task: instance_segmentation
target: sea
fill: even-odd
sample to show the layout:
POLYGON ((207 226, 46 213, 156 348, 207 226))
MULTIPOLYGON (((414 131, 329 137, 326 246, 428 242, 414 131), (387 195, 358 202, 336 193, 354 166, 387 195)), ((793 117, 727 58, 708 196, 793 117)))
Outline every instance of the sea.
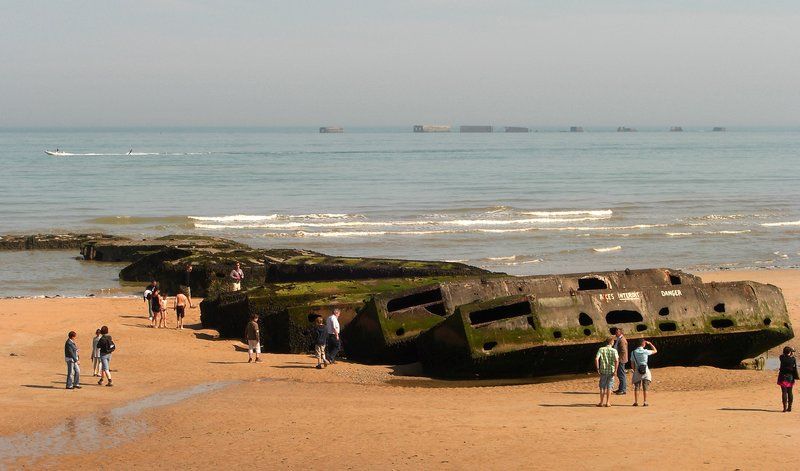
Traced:
MULTIPOLYGON (((527 133, 413 133, 410 126, 391 128, 347 128, 343 134, 319 134, 315 128, 218 129, 0 129, 0 234, 99 232, 141 237, 181 233, 228 237, 255 247, 308 249, 338 255, 457 261, 515 275, 654 267, 670 267, 692 270, 799 267, 800 259, 800 129, 732 129, 721 133, 702 128, 673 132, 661 129, 620 132, 599 129, 575 134, 554 129, 527 133), (43 151, 58 149, 70 155, 48 157, 43 151)), ((118 282, 119 265, 78 261, 75 252, 0 252, 0 296, 70 296, 127 294, 135 288, 118 282)))

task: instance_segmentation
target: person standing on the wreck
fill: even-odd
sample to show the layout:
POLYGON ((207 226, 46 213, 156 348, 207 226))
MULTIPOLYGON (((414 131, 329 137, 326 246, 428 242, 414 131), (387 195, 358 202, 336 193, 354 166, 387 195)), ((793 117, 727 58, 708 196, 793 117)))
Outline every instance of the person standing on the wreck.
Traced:
POLYGON ((627 391, 627 376, 626 365, 628 361, 628 343, 622 328, 617 327, 615 331, 615 336, 614 347, 618 354, 619 360, 616 374, 619 379, 619 388, 613 393, 617 395, 625 395, 627 391))
POLYGON ((797 362, 794 353, 794 348, 787 346, 783 350, 783 354, 779 356, 780 364, 778 378, 778 384, 781 388, 782 394, 783 412, 791 412, 793 400, 793 387, 795 382, 798 378, 797 362))
POLYGON ((241 291, 241 284, 244 278, 244 274, 240 266, 240 262, 236 262, 235 268, 231 271, 230 276, 232 283, 232 291, 241 291))
POLYGON ((179 290, 183 292, 188 298, 189 302, 189 306, 192 307, 191 296, 191 275, 193 268, 189 262, 186 266, 183 276, 183 283, 179 290))
POLYGON ((609 407, 610 390, 613 389, 614 378, 619 362, 619 357, 617 351, 614 347, 615 341, 615 337, 612 336, 607 339, 607 343, 599 349, 596 355, 595 360, 596 369, 600 376, 599 382, 600 396, 600 401, 596 407, 609 407))
POLYGON ((336 364, 336 357, 341 349, 340 336, 340 330, 339 317, 341 313, 339 309, 334 309, 332 315, 329 316, 326 321, 327 342, 326 351, 326 358, 329 364, 336 364))

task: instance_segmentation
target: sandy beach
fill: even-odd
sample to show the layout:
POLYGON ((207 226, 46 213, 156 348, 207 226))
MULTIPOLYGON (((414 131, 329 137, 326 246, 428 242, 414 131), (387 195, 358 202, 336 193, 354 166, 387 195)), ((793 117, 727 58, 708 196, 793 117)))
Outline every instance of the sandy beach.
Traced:
MULTIPOLYGON (((501 385, 484 382, 442 382, 415 376, 415 366, 368 366, 342 362, 319 372, 311 356, 265 354, 262 364, 249 364, 242 342, 216 339, 216 332, 200 328, 198 308, 187 312, 187 330, 149 329, 144 302, 136 299, 89 298, 83 299, 0 299, 0 371, 0 468, 167 468, 348 469, 488 468, 493 469, 637 469, 796 469, 800 462, 800 412, 781 414, 780 394, 773 371, 723 370, 708 367, 655 369, 650 408, 632 408, 633 396, 612 397, 613 408, 597 409, 596 376, 586 375, 545 382, 501 385), (107 324, 118 346, 112 360, 115 388, 99 387, 91 374, 90 345, 94 329, 107 324), (83 390, 65 390, 62 346, 69 329, 79 332, 83 390)), ((700 273, 705 281, 752 280, 781 286, 795 326, 800 325, 800 270, 765 270, 744 272, 727 271, 700 273)))

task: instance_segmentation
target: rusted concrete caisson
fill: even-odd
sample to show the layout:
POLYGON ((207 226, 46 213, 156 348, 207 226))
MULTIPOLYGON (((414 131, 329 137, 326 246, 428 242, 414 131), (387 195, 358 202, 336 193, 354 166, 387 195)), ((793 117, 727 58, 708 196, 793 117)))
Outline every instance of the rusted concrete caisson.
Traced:
POLYGON ((459 305, 513 295, 557 296, 590 290, 609 289, 632 289, 636 287, 657 285, 672 286, 702 283, 698 277, 677 270, 657 268, 652 269, 523 277, 498 276, 435 284, 412 289, 376 295, 370 299, 342 335, 349 355, 359 361, 370 363, 405 363, 417 361, 416 340, 420 334, 441 322, 455 311, 459 305))
POLYGON ((563 295, 512 296, 460 306, 454 314, 425 333, 419 340, 420 358, 427 373, 444 377, 514 377, 586 372, 594 369, 594 354, 614 326, 623 328, 633 349, 636 339, 645 337, 654 342, 660 352, 650 359, 653 366, 684 365, 708 365, 722 367, 736 367, 744 359, 755 356, 792 338, 793 331, 781 290, 773 285, 745 281, 734 282, 584 291, 563 295))

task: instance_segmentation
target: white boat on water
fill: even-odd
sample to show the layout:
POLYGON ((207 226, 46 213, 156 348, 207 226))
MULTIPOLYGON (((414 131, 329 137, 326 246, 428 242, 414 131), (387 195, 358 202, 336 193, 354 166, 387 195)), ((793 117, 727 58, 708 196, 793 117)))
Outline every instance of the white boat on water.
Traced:
POLYGON ((73 154, 58 150, 53 151, 49 150, 44 150, 45 154, 52 156, 68 156, 73 154))

